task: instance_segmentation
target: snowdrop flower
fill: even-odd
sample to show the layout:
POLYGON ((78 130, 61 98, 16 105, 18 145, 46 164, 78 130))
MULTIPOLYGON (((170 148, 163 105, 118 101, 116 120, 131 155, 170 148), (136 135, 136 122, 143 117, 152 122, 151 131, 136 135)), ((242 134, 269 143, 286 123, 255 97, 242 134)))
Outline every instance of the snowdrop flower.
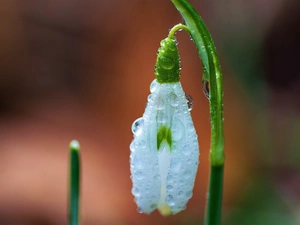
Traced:
POLYGON ((131 168, 131 176, 133 183, 132 193, 138 206, 139 211, 149 214, 157 208, 162 215, 175 214, 185 209, 187 202, 191 197, 198 165, 199 148, 196 134, 190 114, 185 94, 179 81, 180 72, 180 61, 176 41, 174 37, 168 37, 162 41, 158 53, 155 70, 156 78, 150 85, 150 90, 151 94, 148 97, 148 102, 143 116, 135 121, 132 125, 132 131, 134 135, 134 139, 130 146, 131 153, 130 158, 131 168))

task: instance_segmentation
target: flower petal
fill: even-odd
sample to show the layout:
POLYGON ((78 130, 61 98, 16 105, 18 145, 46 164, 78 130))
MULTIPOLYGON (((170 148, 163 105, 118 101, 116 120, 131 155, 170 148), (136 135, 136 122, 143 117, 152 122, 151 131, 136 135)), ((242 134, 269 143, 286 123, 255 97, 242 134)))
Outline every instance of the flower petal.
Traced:
POLYGON ((150 213, 157 207, 162 215, 175 214, 184 209, 187 202, 191 197, 198 164, 199 149, 198 144, 197 137, 182 88, 180 82, 158 84, 154 79, 150 87, 152 93, 148 98, 148 103, 142 119, 134 122, 133 127, 134 139, 131 145, 131 169, 133 184, 133 192, 135 199, 140 209, 146 213, 150 213))

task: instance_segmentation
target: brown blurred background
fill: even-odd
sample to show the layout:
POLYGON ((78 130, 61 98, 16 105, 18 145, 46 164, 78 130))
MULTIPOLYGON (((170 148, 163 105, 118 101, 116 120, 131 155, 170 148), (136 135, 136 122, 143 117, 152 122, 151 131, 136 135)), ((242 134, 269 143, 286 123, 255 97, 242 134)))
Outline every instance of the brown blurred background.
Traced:
MULTIPOLYGON (((210 131, 208 102, 201 90, 201 65, 195 47, 186 33, 178 33, 178 38, 183 70, 181 81, 186 92, 192 95, 194 100, 193 119, 198 133, 201 151, 200 164, 193 196, 186 210, 174 216, 163 218, 156 211, 150 216, 137 213, 131 190, 129 166, 129 145, 132 139, 131 125, 134 120, 142 115, 151 82, 154 78, 153 71, 160 40, 166 37, 169 29, 183 20, 170 1, 156 0, 100 0, 46 0, 42 1, 26 0, 1 0, 0 12, 0 225, 54 225, 67 224, 68 144, 73 138, 81 142, 82 169, 81 212, 82 225, 103 224, 109 225, 150 224, 202 224, 208 180, 210 131)), ((226 161, 224 193, 224 225, 295 225, 300 223, 300 100, 300 75, 298 67, 300 58, 300 2, 296 0, 255 0, 251 1, 233 0, 224 1, 190 0, 202 16, 213 36, 223 69, 225 90, 225 111, 226 161)))

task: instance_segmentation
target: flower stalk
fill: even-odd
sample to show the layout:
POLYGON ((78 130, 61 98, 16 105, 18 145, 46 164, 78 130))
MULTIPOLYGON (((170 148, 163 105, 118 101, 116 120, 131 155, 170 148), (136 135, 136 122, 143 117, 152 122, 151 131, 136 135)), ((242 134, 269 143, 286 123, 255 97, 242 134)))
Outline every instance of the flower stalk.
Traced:
POLYGON ((203 74, 202 78, 203 82, 209 82, 210 91, 209 92, 210 112, 211 122, 211 138, 210 161, 211 165, 210 172, 210 180, 208 197, 205 218, 205 225, 219 225, 221 220, 222 202, 223 171, 224 167, 224 139, 223 116, 223 86, 222 75, 219 61, 216 52, 215 46, 208 30, 202 19, 193 7, 185 0, 171 0, 184 19, 189 32, 197 48, 199 56, 203 65, 203 74))

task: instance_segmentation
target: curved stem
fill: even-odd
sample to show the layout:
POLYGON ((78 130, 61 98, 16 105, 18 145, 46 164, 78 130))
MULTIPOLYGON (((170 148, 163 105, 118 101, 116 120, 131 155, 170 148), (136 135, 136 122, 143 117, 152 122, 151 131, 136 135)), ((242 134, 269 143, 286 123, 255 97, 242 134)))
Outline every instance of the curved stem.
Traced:
POLYGON ((188 27, 180 23, 176 25, 169 31, 169 33, 168 37, 170 37, 170 38, 174 36, 177 31, 182 29, 188 32, 189 34, 190 32, 190 31, 188 27))
POLYGON ((70 144, 70 158, 69 185, 69 225, 79 225, 79 203, 80 183, 80 161, 79 150, 80 146, 78 142, 73 140, 70 144))
POLYGON ((222 198, 223 172, 225 156, 224 155, 224 139, 223 116, 223 86, 222 75, 219 61, 216 52, 215 46, 208 30, 202 19, 191 5, 185 0, 171 0, 184 19, 190 32, 189 32, 197 48, 199 56, 203 65, 203 76, 202 80, 209 82, 210 90, 209 94, 211 125, 211 142, 210 157, 211 169, 210 173, 209 196, 207 201, 207 205, 205 219, 205 225, 219 225, 221 220, 222 198))

